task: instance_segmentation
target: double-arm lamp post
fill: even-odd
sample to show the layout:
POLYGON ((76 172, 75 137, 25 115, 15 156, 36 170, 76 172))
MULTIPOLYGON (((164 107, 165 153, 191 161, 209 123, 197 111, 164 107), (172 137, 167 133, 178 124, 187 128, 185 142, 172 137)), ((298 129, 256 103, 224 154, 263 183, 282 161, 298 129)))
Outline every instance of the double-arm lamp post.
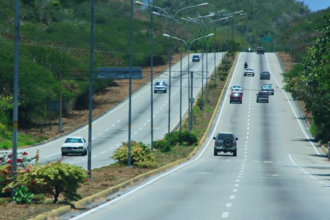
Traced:
MULTIPOLYGON (((168 100, 169 105, 168 106, 168 142, 169 146, 171 144, 170 137, 171 128, 170 124, 171 114, 171 70, 172 50, 172 38, 173 28, 173 24, 178 13, 184 10, 193 8, 200 7, 208 6, 208 3, 203 3, 186 7, 180 9, 172 16, 169 15, 165 9, 155 6, 151 6, 142 2, 138 1, 135 1, 136 4, 148 7, 152 7, 153 9, 157 9, 163 12, 165 14, 161 16, 163 16, 167 17, 169 25, 170 36, 169 61, 169 72, 168 91, 169 91, 168 100)), ((181 119, 181 114, 180 117, 181 119)))
MULTIPOLYGON (((198 40, 210 37, 214 35, 212 32, 211 34, 201 37, 195 39, 190 42, 189 44, 185 41, 183 39, 174 37, 167 34, 163 34, 164 37, 172 38, 176 40, 180 41, 184 43, 186 47, 188 55, 188 74, 190 73, 189 62, 190 61, 189 56, 190 52, 190 48, 193 42, 197 41, 198 40)), ((193 97, 193 84, 192 82, 193 78, 191 74, 191 89, 189 97, 189 104, 190 108, 189 115, 189 132, 191 132, 193 128, 192 121, 193 123, 193 102, 194 104, 193 97)), ((189 90, 188 93, 189 95, 189 90)))

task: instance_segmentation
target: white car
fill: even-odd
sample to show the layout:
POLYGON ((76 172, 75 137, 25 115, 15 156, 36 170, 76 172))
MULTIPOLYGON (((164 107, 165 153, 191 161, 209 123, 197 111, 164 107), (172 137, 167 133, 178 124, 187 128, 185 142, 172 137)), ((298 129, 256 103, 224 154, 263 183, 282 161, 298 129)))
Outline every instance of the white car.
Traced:
POLYGON ((243 96, 243 87, 240 85, 233 85, 231 88, 231 92, 235 92, 242 93, 243 96))
POLYGON ((70 154, 79 154, 83 156, 87 155, 88 148, 88 144, 86 140, 82 137, 67 137, 64 142, 61 148, 62 157, 63 156, 70 154))
POLYGON ((250 75, 254 76, 254 72, 252 68, 246 68, 244 72, 244 76, 250 75))
POLYGON ((241 93, 243 97, 243 90, 240 88, 232 88, 231 90, 232 94, 233 92, 237 93, 241 93))

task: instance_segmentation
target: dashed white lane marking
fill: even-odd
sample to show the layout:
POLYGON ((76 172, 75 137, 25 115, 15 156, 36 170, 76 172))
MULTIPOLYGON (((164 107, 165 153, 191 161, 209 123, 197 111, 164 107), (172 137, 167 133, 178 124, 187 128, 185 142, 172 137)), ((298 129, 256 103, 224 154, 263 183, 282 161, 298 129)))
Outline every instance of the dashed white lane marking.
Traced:
POLYGON ((146 126, 147 123, 146 123, 142 126, 146 126))
POLYGON ((236 182, 240 182, 239 178, 238 180, 237 178, 236 182))
POLYGON ((134 135, 138 133, 136 132, 135 132, 134 135))
POLYGON ((143 129, 142 126, 139 130, 143 129))
POLYGON ((97 156, 92 156, 92 158, 95 158, 97 156))
POLYGON ((229 214, 229 212, 224 212, 223 211, 222 218, 227 218, 229 214))
POLYGON ((109 150, 113 149, 113 147, 110 147, 109 150))
POLYGON ((238 187, 239 185, 240 184, 235 184, 235 187, 238 187))
POLYGON ((119 120, 116 122, 119 123, 121 121, 119 120))
POLYGON ((155 113, 158 114, 160 112, 158 111, 155 113))
POLYGON ((116 125, 114 124, 113 124, 112 127, 116 125))
POLYGON ((237 189, 233 189, 233 192, 237 192, 238 190, 237 189))
POLYGON ((94 140, 96 138, 94 137, 91 139, 94 140))
POLYGON ((108 129, 104 130, 106 131, 110 130, 108 129))
POLYGON ((232 205, 232 203, 227 203, 226 206, 228 208, 230 208, 232 205))
POLYGON ((107 153, 105 152, 107 151, 103 151, 103 152, 100 153, 102 154, 107 153))
POLYGON ((97 135, 102 135, 104 133, 100 133, 97 135))
POLYGON ((147 121, 150 122, 152 120, 150 119, 147 121))
POLYGON ((235 198, 235 195, 232 195, 228 198, 232 200, 235 198))

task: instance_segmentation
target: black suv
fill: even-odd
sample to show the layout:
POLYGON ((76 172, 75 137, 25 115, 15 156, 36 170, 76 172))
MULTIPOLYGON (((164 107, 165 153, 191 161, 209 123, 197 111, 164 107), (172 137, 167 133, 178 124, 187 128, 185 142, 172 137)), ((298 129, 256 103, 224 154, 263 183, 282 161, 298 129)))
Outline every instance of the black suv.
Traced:
POLYGON ((200 60, 200 59, 199 55, 193 55, 192 60, 192 62, 199 62, 200 60))
POLYGON ((262 47, 258 47, 257 52, 257 54, 264 54, 264 48, 262 47))
POLYGON ((262 71, 260 74, 260 80, 265 79, 271 80, 270 79, 270 72, 268 71, 262 71))
POLYGON ((232 152, 235 157, 237 156, 237 142, 235 142, 239 139, 232 133, 225 132, 223 133, 216 133, 218 134, 214 137, 212 138, 215 140, 214 151, 214 156, 217 156, 219 152, 225 152, 223 153, 232 152))

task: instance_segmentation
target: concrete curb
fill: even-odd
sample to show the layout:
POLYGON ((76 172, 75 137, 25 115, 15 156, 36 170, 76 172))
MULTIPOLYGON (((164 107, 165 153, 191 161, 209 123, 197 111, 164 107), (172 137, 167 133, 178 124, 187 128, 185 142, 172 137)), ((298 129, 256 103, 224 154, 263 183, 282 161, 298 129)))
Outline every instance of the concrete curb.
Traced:
POLYGON ((187 157, 176 161, 154 170, 145 173, 124 182, 108 189, 91 196, 87 197, 76 202, 71 205, 67 205, 51 211, 47 213, 41 214, 29 220, 46 220, 52 218, 58 217, 69 213, 75 209, 84 209, 88 205, 99 200, 105 200, 109 196, 125 188, 156 174, 157 174, 183 163, 188 160, 195 155, 196 152, 200 147, 203 143, 205 139, 207 134, 211 128, 212 122, 216 114, 222 99, 225 90, 228 82, 231 77, 233 65, 236 63, 237 57, 236 53, 235 59, 227 77, 224 87, 221 92, 216 106, 210 121, 206 130, 198 145, 194 149, 187 157))

